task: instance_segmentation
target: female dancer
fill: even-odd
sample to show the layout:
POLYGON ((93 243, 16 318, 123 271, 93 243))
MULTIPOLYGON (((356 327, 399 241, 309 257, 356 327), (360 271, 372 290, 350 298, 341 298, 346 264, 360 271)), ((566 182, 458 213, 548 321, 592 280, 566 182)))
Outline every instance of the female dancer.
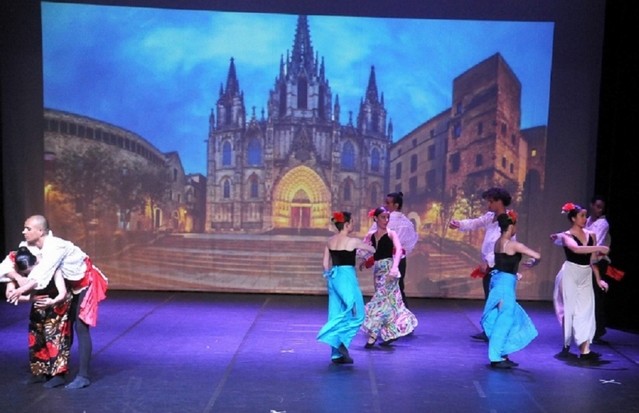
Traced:
MULTIPOLYGON (((71 317, 70 319, 71 295, 67 291, 64 280, 60 271, 56 271, 50 283, 45 289, 32 291, 32 295, 22 295, 18 300, 32 302, 29 318, 29 352, 30 368, 32 375, 28 383, 39 383, 44 382, 44 387, 49 388, 57 387, 64 384, 68 366, 72 338, 71 317)), ((37 257, 31 253, 27 247, 22 246, 16 252, 12 252, 2 264, 3 268, 0 272, 13 269, 19 274, 26 277, 37 263, 37 257), (6 267, 8 263, 13 263, 14 268, 6 267)), ((11 293, 16 287, 13 281, 7 283, 7 294, 11 293)))
POLYGON ((568 357, 570 344, 573 339, 579 347, 581 360, 589 360, 599 358, 599 354, 590 350, 590 344, 593 339, 596 329, 594 297, 592 278, 593 272, 598 286, 602 291, 607 291, 608 285, 600 276, 598 266, 591 264, 591 257, 593 253, 600 255, 607 255, 609 250, 607 246, 597 244, 596 235, 592 232, 585 229, 587 210, 570 202, 561 207, 571 224, 570 229, 560 234, 565 253, 566 259, 556 277, 553 298, 556 315, 563 329, 564 342, 562 351, 557 357, 562 358, 568 357))
POLYGON ((509 368, 519 365, 507 357, 510 353, 520 350, 530 343, 538 334, 536 329, 531 320, 522 307, 516 302, 516 285, 519 278, 518 269, 523 254, 533 258, 525 264, 530 267, 537 264, 541 257, 539 253, 530 249, 525 245, 513 239, 516 231, 517 214, 510 210, 497 216, 497 220, 501 233, 494 247, 495 266, 492 272, 489 292, 481 321, 481 325, 489 339, 488 354, 492 368, 509 368))
POLYGON ((365 348, 372 348, 380 336, 382 341, 380 345, 386 346, 401 337, 412 333, 418 322, 414 314, 404 306, 399 285, 399 279, 401 275, 399 271, 399 265, 403 252, 397 233, 392 230, 388 229, 390 214, 389 210, 384 207, 379 207, 368 214, 374 218, 376 225, 376 230, 367 235, 365 242, 369 242, 375 247, 374 260, 374 277, 375 291, 373 296, 366 306, 366 315, 362 329, 367 333, 368 339, 365 348))
POLYGON ((355 270, 356 252, 359 249, 370 252, 375 252, 374 247, 348 235, 352 232, 351 212, 333 212, 332 221, 339 232, 328 239, 325 247, 323 259, 324 276, 327 280, 328 296, 328 322, 321 328, 316 339, 331 346, 331 358, 333 363, 340 364, 352 364, 353 360, 348 352, 348 348, 353 338, 361 326, 364 319, 364 301, 355 270))

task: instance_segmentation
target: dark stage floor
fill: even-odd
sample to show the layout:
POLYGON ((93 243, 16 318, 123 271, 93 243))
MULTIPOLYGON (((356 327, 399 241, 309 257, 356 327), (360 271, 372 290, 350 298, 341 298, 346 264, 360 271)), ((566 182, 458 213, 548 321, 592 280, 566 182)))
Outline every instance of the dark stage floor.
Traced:
POLYGON ((511 356, 521 365, 509 371, 489 369, 486 344, 469 338, 477 332, 482 303, 474 300, 412 299, 408 302, 421 323, 413 335, 397 341, 391 350, 362 348, 366 338, 359 334, 350 349, 355 365, 331 365, 329 347, 314 340, 317 332, 326 319, 326 296, 310 296, 111 291, 101 307, 98 325, 94 330, 93 386, 80 390, 46 389, 39 384, 23 384, 28 375, 26 342, 28 306, 0 305, 0 330, 2 341, 0 352, 0 412, 130 413, 141 412, 175 413, 222 412, 279 413, 348 412, 364 413, 401 412, 639 412, 639 335, 609 329, 605 338, 610 344, 592 347, 604 355, 599 363, 581 364, 575 360, 561 361, 553 357, 561 348, 560 329, 549 302, 522 302, 541 334, 527 348, 511 356))

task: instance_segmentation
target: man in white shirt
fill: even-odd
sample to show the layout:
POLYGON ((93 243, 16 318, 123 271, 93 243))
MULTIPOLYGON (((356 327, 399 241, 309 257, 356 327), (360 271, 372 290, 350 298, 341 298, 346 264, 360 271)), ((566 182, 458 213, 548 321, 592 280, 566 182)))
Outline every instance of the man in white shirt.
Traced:
POLYGON ((25 240, 21 245, 26 245, 33 249, 39 250, 40 260, 33 268, 28 277, 24 277, 12 271, 5 275, 18 283, 19 287, 7 296, 7 301, 16 304, 20 295, 28 293, 33 290, 46 287, 51 280, 56 270, 60 270, 62 275, 73 294, 71 314, 79 342, 78 349, 80 354, 79 372, 75 379, 64 387, 72 389, 84 388, 90 385, 89 372, 89 366, 92 350, 92 342, 89 328, 96 325, 97 319, 97 308, 99 301, 104 300, 108 282, 106 277, 94 266, 86 253, 69 241, 53 236, 49 229, 47 219, 41 215, 35 215, 28 218, 25 222, 23 233, 25 240))
MULTIPOLYGON (((480 217, 460 220, 451 220, 449 224, 449 228, 464 231, 471 231, 481 229, 485 229, 484 237, 481 248, 481 255, 486 267, 482 282, 485 298, 487 298, 489 292, 491 272, 495 264, 494 246, 501 233, 496 217, 501 214, 507 212, 506 208, 511 204, 512 198, 509 192, 502 188, 494 187, 483 192, 482 197, 486 202, 487 212, 480 217)), ((484 331, 471 337, 488 341, 484 331)))

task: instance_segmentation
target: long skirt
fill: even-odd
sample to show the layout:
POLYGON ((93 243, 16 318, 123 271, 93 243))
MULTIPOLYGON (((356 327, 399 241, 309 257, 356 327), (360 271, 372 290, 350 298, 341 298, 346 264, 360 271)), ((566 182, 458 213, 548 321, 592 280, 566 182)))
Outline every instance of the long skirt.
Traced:
POLYGON ((563 329, 564 346, 568 347, 573 339, 578 346, 587 341, 592 342, 596 329, 594 295, 592 283, 592 268, 588 265, 581 265, 565 261, 556 277, 553 298, 553 302, 557 318, 563 329))
POLYGON ((338 349, 343 344, 347 349, 361 326, 364 319, 365 310, 363 297, 356 274, 355 267, 347 265, 343 266, 334 266, 327 280, 328 298, 328 321, 320 330, 317 336, 318 340, 331 346, 332 352, 331 357, 335 359, 342 356, 338 349))
POLYGON ((490 284, 490 289, 481 321, 481 325, 489 339, 488 354, 491 362, 499 362, 506 356, 527 346, 538 334, 532 321, 525 311, 516 301, 516 292, 517 276, 509 273, 497 271, 493 271, 490 284))
POLYGON ((72 332, 70 311, 71 301, 71 294, 68 294, 64 301, 54 306, 43 309, 37 309, 32 305, 29 317, 29 326, 28 341, 30 365, 32 375, 46 375, 50 376, 59 375, 67 372, 72 340, 72 332))
POLYGON ((418 324, 418 320, 415 316, 404 304, 399 286, 399 278, 388 275, 392 266, 392 259, 384 259, 375 262, 374 267, 374 273, 375 291, 371 299, 366 305, 366 315, 362 329, 371 337, 380 338, 384 341, 394 340, 400 337, 410 334, 418 324))

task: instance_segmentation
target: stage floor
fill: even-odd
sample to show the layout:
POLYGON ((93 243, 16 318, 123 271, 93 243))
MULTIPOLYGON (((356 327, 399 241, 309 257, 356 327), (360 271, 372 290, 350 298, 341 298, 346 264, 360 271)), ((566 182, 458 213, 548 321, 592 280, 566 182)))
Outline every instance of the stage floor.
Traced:
MULTIPOLYGON (((510 357, 521 365, 508 371, 488 368, 487 344, 470 338, 479 331, 481 300, 409 299, 409 305, 420 321, 414 334, 396 341, 391 349, 364 349, 365 337, 358 334, 350 348, 354 365, 335 365, 330 362, 330 347, 315 340, 317 332, 326 319, 327 298, 323 296, 110 291, 100 310, 98 326, 92 330, 93 341, 92 386, 81 390, 46 389, 40 384, 23 384, 28 374, 27 339, 28 306, 0 305, 0 364, 0 412, 130 413, 143 412, 297 413, 332 412, 338 413, 507 412, 639 412, 639 335, 608 329, 606 345, 593 345, 593 349, 603 354, 601 361, 583 365, 575 359, 563 361, 553 357, 561 348, 561 333, 550 302, 521 302, 539 331, 539 336, 526 348, 510 357)), ((72 374, 77 367, 75 344, 71 362, 72 374)))

